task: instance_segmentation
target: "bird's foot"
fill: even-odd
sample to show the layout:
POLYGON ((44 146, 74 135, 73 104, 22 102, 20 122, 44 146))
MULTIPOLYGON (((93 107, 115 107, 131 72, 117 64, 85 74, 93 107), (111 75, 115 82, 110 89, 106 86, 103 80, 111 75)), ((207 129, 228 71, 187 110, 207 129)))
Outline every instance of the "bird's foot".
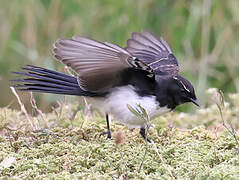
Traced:
POLYGON ((105 139, 111 139, 111 132, 110 131, 106 131, 106 132, 99 133, 101 134, 98 136, 103 136, 107 134, 107 138, 105 139))
POLYGON ((148 138, 146 138, 145 141, 147 141, 149 143, 153 142, 148 138))

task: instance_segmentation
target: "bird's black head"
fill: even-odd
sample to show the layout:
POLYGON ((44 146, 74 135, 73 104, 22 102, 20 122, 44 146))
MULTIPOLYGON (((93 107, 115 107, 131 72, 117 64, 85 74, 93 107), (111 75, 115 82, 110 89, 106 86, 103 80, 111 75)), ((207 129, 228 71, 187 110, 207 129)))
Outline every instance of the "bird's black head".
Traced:
POLYGON ((167 91, 170 96, 171 96, 173 101, 176 106, 182 104, 189 102, 191 102, 198 106, 199 106, 195 93, 194 89, 191 83, 186 79, 181 76, 177 75, 175 76, 173 76, 168 84, 167 91))

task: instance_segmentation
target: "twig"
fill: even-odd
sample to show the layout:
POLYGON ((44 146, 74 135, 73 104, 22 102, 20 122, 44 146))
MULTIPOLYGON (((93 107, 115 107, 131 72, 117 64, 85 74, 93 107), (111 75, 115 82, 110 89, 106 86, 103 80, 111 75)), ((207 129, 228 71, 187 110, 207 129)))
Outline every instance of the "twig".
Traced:
MULTIPOLYGON (((129 110, 137 117, 140 118, 145 121, 145 133, 146 145, 144 155, 139 168, 138 172, 140 172, 142 168, 148 149, 148 145, 147 136, 149 128, 151 124, 150 123, 150 118, 147 113, 145 109, 139 104, 138 104, 136 108, 131 107, 133 106, 127 105, 129 110)), ((159 153, 157 148, 154 142, 151 139, 151 142, 153 146, 156 153, 160 159, 165 170, 168 171, 168 172, 172 179, 176 179, 175 176, 173 176, 172 172, 167 168, 165 164, 166 164, 163 158, 159 153)))
POLYGON ((220 90, 218 90, 218 93, 220 97, 220 102, 216 102, 216 104, 218 108, 220 115, 223 125, 226 129, 232 136, 234 138, 237 145, 237 148, 236 149, 239 155, 239 142, 237 138, 235 129, 234 129, 232 124, 230 123, 229 122, 230 127, 228 127, 226 123, 223 115, 222 108, 224 108, 224 95, 222 91, 220 90))
POLYGON ((88 103, 86 98, 84 97, 83 96, 85 107, 85 114, 87 118, 88 120, 88 118, 92 118, 91 108, 91 104, 88 103))
POLYGON ((55 107, 52 107, 53 112, 55 113, 57 118, 55 122, 54 121, 53 125, 50 126, 52 127, 59 124, 60 123, 60 119, 62 115, 63 110, 63 106, 58 100, 57 103, 59 106, 60 110, 59 114, 57 111, 55 107))
POLYGON ((230 127, 230 129, 225 122, 222 111, 221 107, 217 104, 217 106, 219 110, 220 116, 222 120, 223 125, 226 129, 233 137, 235 140, 238 147, 236 148, 239 154, 239 142, 236 135, 236 132, 231 123, 229 123, 230 127))
MULTIPOLYGON (((45 123, 45 127, 47 125, 46 120, 45 120, 43 112, 37 107, 35 99, 32 92, 30 92, 30 101, 31 105, 33 108, 34 109, 38 112, 38 115, 39 113, 42 119, 45 123)), ((40 126, 40 122, 38 120, 38 126, 40 126)))
POLYGON ((86 98, 84 97, 83 96, 85 106, 84 115, 83 121, 81 125, 81 129, 82 127, 86 127, 85 126, 89 121, 90 119, 92 122, 92 115, 93 117, 91 110, 91 105, 88 103, 86 98))
POLYGON ((10 144, 10 145, 14 150, 15 152, 15 149, 12 143, 11 137, 9 131, 10 130, 7 130, 7 134, 10 144))
POLYGON ((28 113, 27 112, 23 103, 22 103, 20 98, 13 87, 10 87, 11 90, 16 97, 19 104, 21 108, 22 113, 23 112, 27 119, 33 129, 35 129, 35 128, 28 113))
POLYGON ((145 160, 148 149, 148 140, 147 138, 148 130, 150 126, 150 118, 147 113, 145 109, 139 104, 136 105, 139 106, 135 108, 128 104, 127 106, 130 111, 138 118, 143 120, 144 122, 145 120, 145 142, 146 140, 145 150, 142 161, 141 162, 138 172, 140 172, 142 168, 143 164, 145 160))
POLYGON ((168 169, 165 162, 163 158, 158 151, 156 144, 152 141, 154 140, 151 140, 151 142, 155 151, 157 155, 160 159, 160 160, 162 163, 164 169, 167 170, 172 179, 176 179, 176 178, 173 174, 170 169, 168 169))

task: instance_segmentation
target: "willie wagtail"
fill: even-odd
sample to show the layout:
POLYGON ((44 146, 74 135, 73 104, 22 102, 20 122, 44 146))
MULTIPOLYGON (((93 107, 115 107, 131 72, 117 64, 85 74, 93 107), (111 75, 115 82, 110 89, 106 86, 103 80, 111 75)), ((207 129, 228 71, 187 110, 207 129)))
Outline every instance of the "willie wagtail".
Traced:
POLYGON ((108 114, 113 115, 115 120, 131 128, 140 128, 140 134, 145 140, 145 121, 136 117, 128 108, 127 104, 135 107, 138 103, 146 110, 150 118, 167 112, 179 105, 187 102, 191 102, 198 106, 198 104, 192 84, 186 79, 178 74, 179 69, 177 60, 167 42, 162 38, 158 38, 147 31, 141 33, 132 33, 131 37, 127 42, 126 48, 122 48, 114 44, 106 42, 103 43, 83 37, 75 36, 70 39, 60 39, 55 42, 53 51, 55 58, 73 69, 77 74, 77 76, 68 75, 63 73, 35 66, 29 65, 22 68, 24 72, 13 72, 22 76, 24 78, 12 80, 19 83, 13 86, 18 90, 68 95, 84 96, 90 99, 93 106, 106 113, 107 129, 107 138, 111 138, 108 114))

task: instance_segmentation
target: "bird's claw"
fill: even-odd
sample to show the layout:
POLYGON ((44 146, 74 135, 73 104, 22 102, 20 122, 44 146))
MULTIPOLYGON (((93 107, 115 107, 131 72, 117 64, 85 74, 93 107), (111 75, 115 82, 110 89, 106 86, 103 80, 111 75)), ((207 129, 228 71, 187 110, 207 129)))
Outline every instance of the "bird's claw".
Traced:
POLYGON ((106 140, 107 139, 111 139, 111 132, 107 131, 105 132, 101 132, 99 136, 101 136, 99 137, 103 136, 107 134, 106 140))

